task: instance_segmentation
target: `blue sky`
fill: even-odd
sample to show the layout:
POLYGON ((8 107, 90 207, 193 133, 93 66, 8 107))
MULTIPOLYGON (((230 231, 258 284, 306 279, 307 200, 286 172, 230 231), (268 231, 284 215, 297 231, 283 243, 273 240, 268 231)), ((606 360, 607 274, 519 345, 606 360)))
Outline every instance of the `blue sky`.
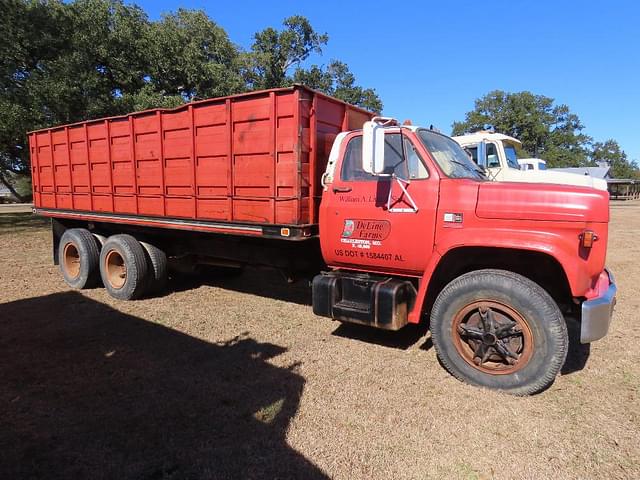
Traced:
POLYGON ((154 19, 179 7, 203 9, 227 31, 232 41, 245 48, 251 47, 253 33, 268 26, 280 28, 283 18, 296 14, 307 16, 317 31, 330 34, 323 56, 311 59, 312 63, 325 64, 335 58, 347 63, 361 85, 375 88, 384 102, 384 113, 401 119, 411 119, 414 124, 432 124, 449 134, 453 121, 463 119, 466 112, 472 109, 474 100, 492 90, 519 91, 525 90, 555 98, 557 103, 566 103, 586 126, 585 132, 597 141, 616 138, 631 159, 640 160, 640 1, 551 1, 421 2, 277 1, 208 2, 201 0, 137 0, 138 4, 154 19))

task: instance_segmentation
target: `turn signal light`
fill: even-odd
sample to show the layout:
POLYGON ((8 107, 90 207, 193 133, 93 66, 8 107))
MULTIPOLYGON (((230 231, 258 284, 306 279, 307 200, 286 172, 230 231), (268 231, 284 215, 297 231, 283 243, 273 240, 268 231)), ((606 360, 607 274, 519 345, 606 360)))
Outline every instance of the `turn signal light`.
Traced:
POLYGON ((587 248, 592 248, 593 244, 598 238, 598 236, 593 231, 589 230, 586 230, 579 235, 582 247, 587 248))

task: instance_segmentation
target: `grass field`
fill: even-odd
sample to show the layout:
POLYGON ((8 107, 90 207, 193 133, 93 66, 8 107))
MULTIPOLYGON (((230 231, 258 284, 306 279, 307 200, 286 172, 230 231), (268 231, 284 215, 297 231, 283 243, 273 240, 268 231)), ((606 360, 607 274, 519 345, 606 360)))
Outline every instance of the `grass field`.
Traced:
POLYGON ((613 203, 608 265, 615 273, 620 292, 610 335, 586 349, 574 349, 564 372, 550 389, 535 397, 519 398, 470 387, 455 380, 439 365, 426 329, 410 327, 396 334, 343 325, 312 315, 309 292, 303 285, 287 286, 276 273, 248 271, 239 278, 202 278, 173 283, 164 297, 131 302, 114 301, 103 289, 78 292, 68 290, 51 260, 50 234, 45 221, 25 215, 0 215, 0 478, 182 479, 189 478, 489 479, 640 478, 640 333, 636 316, 640 308, 640 202, 613 203))

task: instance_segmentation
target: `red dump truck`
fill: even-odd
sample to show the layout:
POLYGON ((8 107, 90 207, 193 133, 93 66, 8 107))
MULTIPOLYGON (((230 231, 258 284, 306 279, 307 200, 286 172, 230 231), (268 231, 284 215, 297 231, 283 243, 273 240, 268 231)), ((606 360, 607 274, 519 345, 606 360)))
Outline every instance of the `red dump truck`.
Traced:
POLYGON ((580 320, 580 342, 588 343, 607 335, 617 288, 605 264, 609 218, 608 193, 594 189, 553 185, 489 182, 454 140, 428 128, 402 125, 300 86, 195 102, 172 110, 153 110, 36 131, 29 134, 35 213, 52 218, 54 257, 69 287, 84 288, 102 285, 117 299, 135 299, 163 288, 169 264, 258 265, 278 268, 291 278, 313 277, 313 312, 320 316, 392 330, 423 321, 429 322, 433 342, 441 362, 454 376, 469 383, 519 394, 532 394, 550 386, 565 361, 569 342, 564 314, 572 312, 580 320))

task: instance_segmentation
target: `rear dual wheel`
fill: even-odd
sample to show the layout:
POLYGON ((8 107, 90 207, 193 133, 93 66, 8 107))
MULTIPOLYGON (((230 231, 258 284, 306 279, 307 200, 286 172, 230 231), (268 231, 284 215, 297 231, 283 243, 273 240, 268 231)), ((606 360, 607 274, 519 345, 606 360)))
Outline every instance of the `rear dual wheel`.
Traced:
POLYGON ((161 292, 166 286, 168 279, 168 262, 165 252, 152 244, 145 242, 140 242, 145 252, 149 272, 148 276, 146 294, 153 294, 161 292))
POLYGON ((96 287, 102 282, 107 290, 113 297, 124 300, 136 299, 145 294, 159 293, 167 284, 167 258, 165 253, 154 245, 144 242, 138 242, 132 235, 119 234, 108 238, 92 233, 86 229, 68 229, 62 235, 58 250, 60 268, 65 281, 70 287, 80 289, 96 287))
POLYGON ((110 236, 102 247, 100 258, 100 271, 103 283, 109 294, 115 298, 122 300, 128 300, 140 298, 144 294, 148 272, 148 266, 143 248, 134 237, 124 234, 110 236))
POLYGON ((146 293, 156 293, 165 287, 167 277, 167 258, 163 251, 151 244, 144 242, 138 242, 132 235, 120 234, 109 237, 103 244, 100 259, 100 270, 103 282, 109 294, 118 299, 125 300, 137 299, 146 293))
POLYGON ((58 249, 58 259, 61 272, 66 283, 72 288, 79 289, 92 288, 98 286, 100 281, 99 260, 100 245, 97 239, 86 229, 74 228, 65 231, 61 237, 58 249))
POLYGON ((457 277, 445 287, 436 299, 431 316, 431 329, 434 346, 443 365, 457 378, 471 384, 501 390, 518 395, 534 394, 544 389, 552 383, 564 364, 568 347, 568 335, 565 321, 555 302, 543 288, 523 276, 503 270, 480 270, 457 277))

